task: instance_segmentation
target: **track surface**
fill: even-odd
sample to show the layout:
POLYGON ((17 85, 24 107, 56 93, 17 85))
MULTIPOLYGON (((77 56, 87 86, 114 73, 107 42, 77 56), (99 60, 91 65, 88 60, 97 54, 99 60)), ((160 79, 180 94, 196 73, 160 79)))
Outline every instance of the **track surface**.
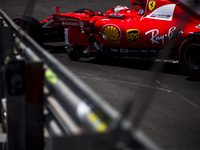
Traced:
MULTIPOLYGON (((170 150, 195 150, 200 149, 200 84, 199 80, 190 78, 183 72, 178 64, 174 64, 128 59, 98 59, 100 58, 81 59, 80 61, 74 62, 69 59, 64 49, 63 43, 53 43, 55 44, 46 45, 46 49, 72 71, 75 75, 81 79, 119 111, 123 110, 123 105, 131 101, 133 105, 132 111, 128 117, 132 120, 136 127, 140 129, 158 145, 163 149, 170 150)), ((93 0, 75 0, 71 1, 61 0, 52 0, 32 1, 32 5, 27 5, 28 0, 0 0, 0 6, 12 19, 24 15, 31 15, 37 19, 42 20, 48 17, 53 13, 55 13, 55 6, 60 6, 60 12, 72 11, 81 8, 88 8, 96 11, 100 11, 104 12, 111 7, 121 4, 129 6, 129 1, 119 0, 103 0, 99 1, 93 0)))

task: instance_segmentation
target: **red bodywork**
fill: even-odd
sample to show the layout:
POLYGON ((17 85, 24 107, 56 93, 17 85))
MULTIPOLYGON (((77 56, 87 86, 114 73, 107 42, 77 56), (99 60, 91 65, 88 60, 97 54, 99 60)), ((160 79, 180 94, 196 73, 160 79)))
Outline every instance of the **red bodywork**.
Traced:
POLYGON ((88 10, 83 13, 66 13, 60 14, 58 8, 56 14, 54 14, 49 18, 41 22, 47 22, 52 19, 55 20, 48 26, 61 26, 68 29, 68 40, 69 44, 73 44, 83 46, 89 46, 88 36, 92 34, 99 44, 103 46, 110 47, 137 48, 160 48, 164 46, 172 37, 176 35, 176 41, 175 46, 179 46, 180 43, 184 37, 193 33, 200 31, 200 19, 199 15, 194 12, 182 3, 176 0, 130 0, 131 4, 137 2, 142 2, 142 5, 137 5, 137 9, 126 9, 119 12, 113 12, 113 9, 109 10, 103 16, 99 13, 93 13, 88 10), (92 23, 94 27, 93 26, 92 32, 91 29, 92 23))
POLYGON ((100 12, 95 13, 89 10, 84 10, 81 12, 59 13, 59 9, 57 6, 56 14, 54 14, 40 23, 44 24, 43 27, 58 27, 64 30, 65 42, 67 52, 72 60, 76 60, 80 58, 80 55, 86 54, 94 52, 112 55, 114 54, 121 55, 121 54, 138 56, 138 52, 142 56, 144 51, 148 53, 154 51, 157 55, 160 50, 168 50, 170 52, 175 52, 177 60, 188 70, 193 73, 200 75, 200 15, 178 0, 130 0, 130 8, 121 5, 115 8, 110 8, 104 15, 100 12))

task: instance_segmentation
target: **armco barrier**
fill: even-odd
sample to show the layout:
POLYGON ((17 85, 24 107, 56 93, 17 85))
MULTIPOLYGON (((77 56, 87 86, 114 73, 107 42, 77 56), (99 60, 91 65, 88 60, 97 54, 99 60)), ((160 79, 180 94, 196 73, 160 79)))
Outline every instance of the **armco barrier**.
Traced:
POLYGON ((1 114, 1 121, 4 132, 0 135, 5 139, 1 140, 2 149, 14 150, 38 150, 42 149, 53 150, 59 150, 70 149, 77 150, 82 149, 93 150, 111 150, 148 149, 155 150, 159 148, 155 145, 138 130, 134 130, 130 122, 125 119, 113 108, 95 93, 86 85, 51 55, 46 51, 32 39, 22 30, 1 10, 0 13, 0 67, 1 71, 0 78, 1 114))

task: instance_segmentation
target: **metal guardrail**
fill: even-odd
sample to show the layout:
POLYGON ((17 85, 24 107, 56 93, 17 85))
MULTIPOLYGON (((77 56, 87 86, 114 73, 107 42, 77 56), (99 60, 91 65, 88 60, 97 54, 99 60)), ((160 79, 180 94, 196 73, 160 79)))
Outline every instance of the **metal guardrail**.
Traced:
POLYGON ((99 150, 104 149, 117 149, 121 150, 136 149, 151 149, 155 150, 159 148, 155 145, 138 130, 134 130, 130 122, 123 118, 118 111, 113 108, 86 85, 57 60, 40 46, 21 29, 1 10, 0 13, 0 39, 1 43, 0 50, 0 67, 1 71, 0 78, 0 85, 1 107, 3 111, 1 121, 5 130, 5 134, 7 138, 2 147, 6 149, 18 149, 22 150, 27 149, 44 149, 44 146, 47 150, 64 149, 71 149, 75 150, 82 149, 94 149, 99 150), (45 129, 43 134, 43 124, 45 129))

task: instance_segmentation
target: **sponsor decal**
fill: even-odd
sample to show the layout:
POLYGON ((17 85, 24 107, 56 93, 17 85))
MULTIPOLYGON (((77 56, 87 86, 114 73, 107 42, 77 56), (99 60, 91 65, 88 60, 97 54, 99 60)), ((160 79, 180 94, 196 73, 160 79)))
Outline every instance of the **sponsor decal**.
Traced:
POLYGON ((106 36, 103 38, 106 38, 110 41, 114 42, 118 42, 120 40, 121 36, 121 32, 118 26, 114 25, 105 25, 102 30, 102 33, 106 36))
MULTIPOLYGON (((174 11, 176 4, 167 4, 169 5, 165 5, 158 8, 153 11, 148 15, 145 17, 147 18, 161 20, 172 21, 173 16, 174 12, 174 11)), ((150 2, 149 3, 150 5, 150 2)))
POLYGON ((79 22, 75 22, 63 21, 62 23, 63 27, 64 25, 73 26, 79 26, 79 22))
POLYGON ((200 28, 200 24, 196 26, 196 28, 200 28))
POLYGON ((164 46, 165 42, 165 40, 168 39, 169 40, 173 37, 174 33, 174 32, 176 29, 176 27, 171 27, 168 32, 169 33, 167 33, 163 35, 159 35, 159 32, 161 32, 157 29, 153 29, 149 31, 146 32, 145 35, 151 34, 151 38, 150 39, 152 42, 152 44, 156 44, 154 43, 159 44, 160 44, 160 40, 164 46))
POLYGON ((111 52, 114 52, 117 53, 115 52, 119 53, 117 52, 124 53, 129 53, 129 49, 123 48, 111 48, 111 52))
POLYGON ((80 26, 80 21, 76 19, 69 19, 63 18, 59 18, 62 22, 63 27, 64 25, 69 26, 80 26))
POLYGON ((116 48, 111 48, 111 52, 117 52, 120 51, 116 48))
POLYGON ((139 30, 135 29, 130 29, 126 31, 127 39, 129 41, 133 43, 136 43, 134 42, 138 41, 139 37, 139 30))
POLYGON ((149 17, 160 19, 164 19, 169 20, 171 17, 171 15, 159 14, 153 14, 149 17))
POLYGON ((124 16, 121 14, 109 14, 109 17, 118 18, 122 18, 124 16))
POLYGON ((148 5, 150 11, 151 11, 155 8, 156 2, 154 1, 150 1, 148 5))
POLYGON ((129 50, 127 49, 120 49, 120 52, 123 53, 129 53, 129 50))

